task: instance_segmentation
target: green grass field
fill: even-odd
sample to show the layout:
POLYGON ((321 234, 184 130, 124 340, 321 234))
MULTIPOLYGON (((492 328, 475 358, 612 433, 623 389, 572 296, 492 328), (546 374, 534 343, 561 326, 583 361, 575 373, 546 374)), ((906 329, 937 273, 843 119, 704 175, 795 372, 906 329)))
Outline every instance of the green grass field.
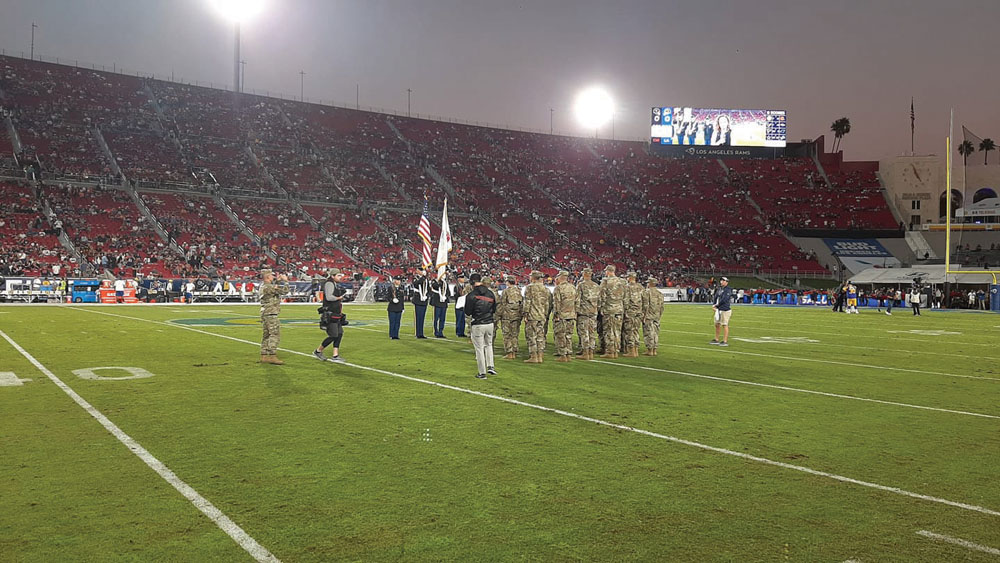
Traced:
MULTIPOLYGON (((739 307, 734 311, 731 347, 709 347, 711 311, 706 306, 672 305, 664 313, 659 357, 555 364, 550 346, 542 366, 497 359, 499 375, 477 381, 471 344, 458 338, 415 340, 410 309, 404 315, 403 340, 388 340, 383 306, 351 306, 342 352, 349 365, 320 362, 308 354, 322 340, 313 305, 283 307, 282 367, 258 364, 259 327, 254 306, 0 306, 0 373, 0 421, 0 561, 245 561, 270 555, 283 561, 957 561, 998 561, 1000 544, 1000 316, 940 312, 845 315, 810 309, 739 307), (43 371, 49 371, 225 516, 212 520, 110 432, 43 371), (98 367, 140 367, 154 376, 134 379, 84 379, 73 371, 98 367)), ((97 370, 102 378, 129 376, 123 370, 97 370)))

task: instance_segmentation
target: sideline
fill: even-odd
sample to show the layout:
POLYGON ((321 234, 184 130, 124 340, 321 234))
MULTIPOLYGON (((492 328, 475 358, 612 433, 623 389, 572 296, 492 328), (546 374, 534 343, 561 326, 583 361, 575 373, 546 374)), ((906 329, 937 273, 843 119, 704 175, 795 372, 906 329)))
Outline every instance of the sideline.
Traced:
POLYGON ((220 510, 179 477, 163 463, 67 385, 4 332, 0 330, 0 335, 23 356, 97 421, 135 455, 186 498, 258 562, 281 563, 278 559, 255 540, 220 510))
MULTIPOLYGON (((637 428, 610 422, 554 408, 539 405, 501 396, 406 375, 344 361, 344 365, 401 379, 446 389, 551 413, 615 429, 631 432, 690 447, 781 468, 908 497, 928 502, 944 505, 1000 518, 1000 511, 981 506, 913 492, 898 488, 787 463, 637 428)), ((153 320, 84 309, 78 309, 86 312, 169 326, 259 347, 259 343, 247 340, 153 320)), ((295 350, 278 348, 285 352, 305 357, 312 358, 312 354, 295 350)))

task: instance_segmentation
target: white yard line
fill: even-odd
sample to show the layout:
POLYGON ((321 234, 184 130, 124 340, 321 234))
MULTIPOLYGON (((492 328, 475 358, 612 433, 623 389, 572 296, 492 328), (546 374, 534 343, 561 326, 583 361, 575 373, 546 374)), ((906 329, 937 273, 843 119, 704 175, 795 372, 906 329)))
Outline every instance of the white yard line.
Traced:
POLYGON ((220 510, 179 477, 156 457, 67 385, 4 332, 0 330, 0 335, 23 356, 97 421, 126 447, 179 492, 229 536, 257 561, 266 562, 280 562, 277 558, 255 540, 220 510))
POLYGON ((933 411, 977 417, 995 419, 1000 419, 1000 416, 973 412, 926 406, 840 394, 762 383, 720 377, 651 367, 599 360, 593 362, 620 367, 658 372, 717 381, 745 385, 768 388, 801 393, 812 394, 829 397, 875 403, 916 409, 933 411))
MULTIPOLYGON (((402 379, 525 407, 642 435, 706 451, 727 455, 746 460, 816 476, 908 497, 920 500, 993 516, 1000 517, 1000 511, 980 506, 913 492, 899 488, 866 481, 778 461, 684 439, 581 415, 575 413, 509 398, 366 366, 345 362, 343 365, 402 379)), ((161 324, 259 347, 259 343, 179 325, 172 325, 159 321, 114 314, 96 310, 78 309, 83 311, 156 324, 161 324)), ((313 354, 294 350, 278 348, 285 352, 311 358, 313 354)))
POLYGON ((990 554, 1000 556, 1000 549, 985 546, 965 540, 944 535, 925 530, 920 530, 915 533, 924 537, 957 545, 965 548, 990 554))
POLYGON ((724 353, 805 362, 854 367, 930 375, 935 375, 960 378, 995 381, 1000 381, 1000 378, 976 376, 896 367, 818 359, 779 355, 737 351, 708 345, 702 346, 696 346, 673 344, 660 344, 663 346, 695 350, 711 353, 724 353))
MULTIPOLYGON (((949 357, 956 357, 965 359, 969 358, 969 354, 965 354, 938 352, 915 349, 881 348, 870 346, 862 346, 821 342, 796 341, 796 345, 822 346, 829 347, 836 347, 861 350, 866 351, 873 351, 895 353, 911 355, 918 354, 931 355, 949 357)), ((674 330, 665 328, 661 328, 660 333, 667 332, 700 336, 710 335, 710 331, 694 331, 674 330)), ((751 330, 762 332, 769 336, 779 336, 772 331, 752 328, 751 330)), ((976 355, 976 358, 981 359, 1000 360, 1000 357, 976 355)), ((793 331, 813 335, 817 334, 806 331, 793 331)), ((779 331, 788 331, 788 329, 781 328, 779 331)), ((677 324, 691 324, 689 323, 674 323, 677 324)))

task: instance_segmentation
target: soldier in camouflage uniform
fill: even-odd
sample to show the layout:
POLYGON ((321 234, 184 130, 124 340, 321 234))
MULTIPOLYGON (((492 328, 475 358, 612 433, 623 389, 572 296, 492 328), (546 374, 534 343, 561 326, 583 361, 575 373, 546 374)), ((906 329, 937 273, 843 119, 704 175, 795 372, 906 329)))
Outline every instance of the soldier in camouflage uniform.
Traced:
POLYGON ((658 347, 660 322, 664 307, 664 301, 663 294, 656 288, 657 280, 654 276, 647 279, 647 289, 644 290, 642 296, 642 310, 643 328, 646 350, 645 355, 650 356, 656 356, 658 347))
POLYGON ((606 352, 600 357, 612 359, 618 358, 621 342, 621 334, 623 319, 626 282, 615 275, 616 269, 614 265, 608 265, 605 269, 605 274, 600 285, 598 309, 602 317, 602 338, 606 352))
POLYGON ((643 320, 642 311, 642 297, 644 290, 643 286, 637 282, 637 273, 631 270, 627 274, 628 283, 625 290, 623 329, 623 357, 639 357, 640 335, 643 320))
POLYGON ((582 272, 583 280, 578 283, 576 295, 577 328, 579 339, 581 359, 592 360, 596 344, 598 303, 600 290, 598 285, 592 281, 592 268, 585 268, 582 272))
POLYGON ((279 282, 275 285, 275 277, 271 269, 263 269, 261 273, 263 283, 259 289, 261 309, 261 322, 263 331, 261 346, 261 363, 277 365, 284 365, 283 361, 277 358, 276 353, 280 340, 280 324, 279 315, 282 296, 288 293, 287 276, 283 274, 277 277, 279 282))
POLYGON ((504 351, 505 351, 504 359, 516 359, 518 352, 518 341, 521 320, 523 315, 522 306, 523 297, 520 289, 516 284, 516 278, 512 275, 507 275, 507 288, 501 293, 497 304, 496 317, 499 321, 501 330, 503 334, 504 351))
POLYGON ((577 316, 576 307, 577 295, 576 288, 568 282, 569 271, 559 271, 555 281, 556 285, 553 295, 553 319, 554 337, 557 361, 562 362, 570 362, 573 351, 572 338, 577 316))
POLYGON ((542 283, 543 274, 537 270, 530 273, 531 283, 526 287, 523 302, 523 312, 526 340, 530 356, 524 363, 542 363, 546 341, 545 322, 552 308, 552 295, 542 283))

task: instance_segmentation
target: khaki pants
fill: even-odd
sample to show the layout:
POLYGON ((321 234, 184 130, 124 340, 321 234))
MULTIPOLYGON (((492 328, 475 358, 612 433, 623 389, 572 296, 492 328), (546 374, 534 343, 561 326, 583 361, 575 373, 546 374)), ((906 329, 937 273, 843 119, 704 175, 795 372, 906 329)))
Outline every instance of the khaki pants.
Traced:
POLYGON ((478 374, 485 375, 487 368, 494 367, 493 343, 494 331, 494 323, 483 325, 473 325, 471 328, 471 338, 474 348, 477 362, 478 374))

